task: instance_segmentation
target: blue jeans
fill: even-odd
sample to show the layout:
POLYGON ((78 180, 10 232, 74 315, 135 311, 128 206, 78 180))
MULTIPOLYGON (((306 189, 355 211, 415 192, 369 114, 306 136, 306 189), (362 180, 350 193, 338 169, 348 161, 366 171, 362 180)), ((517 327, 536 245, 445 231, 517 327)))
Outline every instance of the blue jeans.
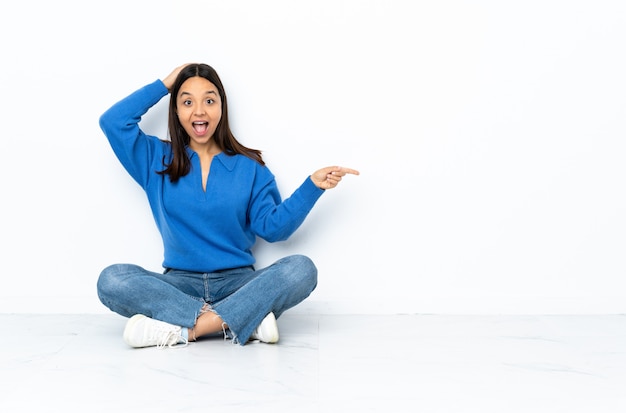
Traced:
POLYGON ((208 303, 214 312, 219 315, 228 326, 233 342, 244 345, 254 330, 268 313, 273 312, 277 318, 286 310, 298 304, 310 295, 317 285, 317 269, 314 264, 308 257, 301 255, 293 255, 281 259, 266 268, 255 270, 252 266, 209 273, 198 273, 173 269, 160 273, 152 272, 131 264, 115 264, 103 269, 97 283, 97 292, 102 303, 112 311, 126 317, 140 314, 175 325, 190 328, 194 326, 204 304, 208 303))

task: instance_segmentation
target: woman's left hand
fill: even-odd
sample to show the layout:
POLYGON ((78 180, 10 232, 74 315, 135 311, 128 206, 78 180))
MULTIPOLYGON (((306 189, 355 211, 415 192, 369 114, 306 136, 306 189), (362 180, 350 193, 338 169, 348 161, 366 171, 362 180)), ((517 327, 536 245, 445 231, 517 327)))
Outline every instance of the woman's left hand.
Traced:
POLYGON ((349 168, 342 167, 338 166, 332 166, 323 168, 315 172, 311 176, 311 180, 318 188, 326 190, 327 189, 331 189, 337 186, 340 181, 341 181, 343 176, 347 174, 360 175, 359 171, 349 168))

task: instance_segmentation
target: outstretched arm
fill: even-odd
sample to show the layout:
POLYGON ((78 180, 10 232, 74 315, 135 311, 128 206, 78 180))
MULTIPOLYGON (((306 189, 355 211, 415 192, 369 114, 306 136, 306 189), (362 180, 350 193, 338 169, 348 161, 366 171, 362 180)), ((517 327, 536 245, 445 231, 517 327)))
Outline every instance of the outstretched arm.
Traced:
POLYGON ((311 176, 311 180, 318 188, 326 190, 327 189, 331 189, 337 186, 344 176, 347 174, 359 175, 359 171, 349 168, 338 166, 332 166, 323 168, 315 172, 311 176))

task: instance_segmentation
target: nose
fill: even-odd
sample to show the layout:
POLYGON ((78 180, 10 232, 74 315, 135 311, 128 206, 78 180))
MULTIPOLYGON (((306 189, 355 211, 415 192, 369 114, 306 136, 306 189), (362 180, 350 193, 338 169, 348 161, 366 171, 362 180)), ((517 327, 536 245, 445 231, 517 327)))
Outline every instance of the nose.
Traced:
POLYGON ((204 115, 206 112, 205 106, 201 104, 198 104, 194 105, 194 114, 197 115, 204 115))

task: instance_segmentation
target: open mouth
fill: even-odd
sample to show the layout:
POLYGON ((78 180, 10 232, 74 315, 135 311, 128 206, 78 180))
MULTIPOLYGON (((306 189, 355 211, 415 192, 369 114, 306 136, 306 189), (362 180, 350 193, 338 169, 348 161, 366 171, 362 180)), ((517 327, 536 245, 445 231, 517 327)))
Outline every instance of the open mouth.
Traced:
POLYGON ((192 123, 192 126, 195 132, 199 135, 205 134, 208 128, 208 122, 204 121, 197 121, 192 123))

